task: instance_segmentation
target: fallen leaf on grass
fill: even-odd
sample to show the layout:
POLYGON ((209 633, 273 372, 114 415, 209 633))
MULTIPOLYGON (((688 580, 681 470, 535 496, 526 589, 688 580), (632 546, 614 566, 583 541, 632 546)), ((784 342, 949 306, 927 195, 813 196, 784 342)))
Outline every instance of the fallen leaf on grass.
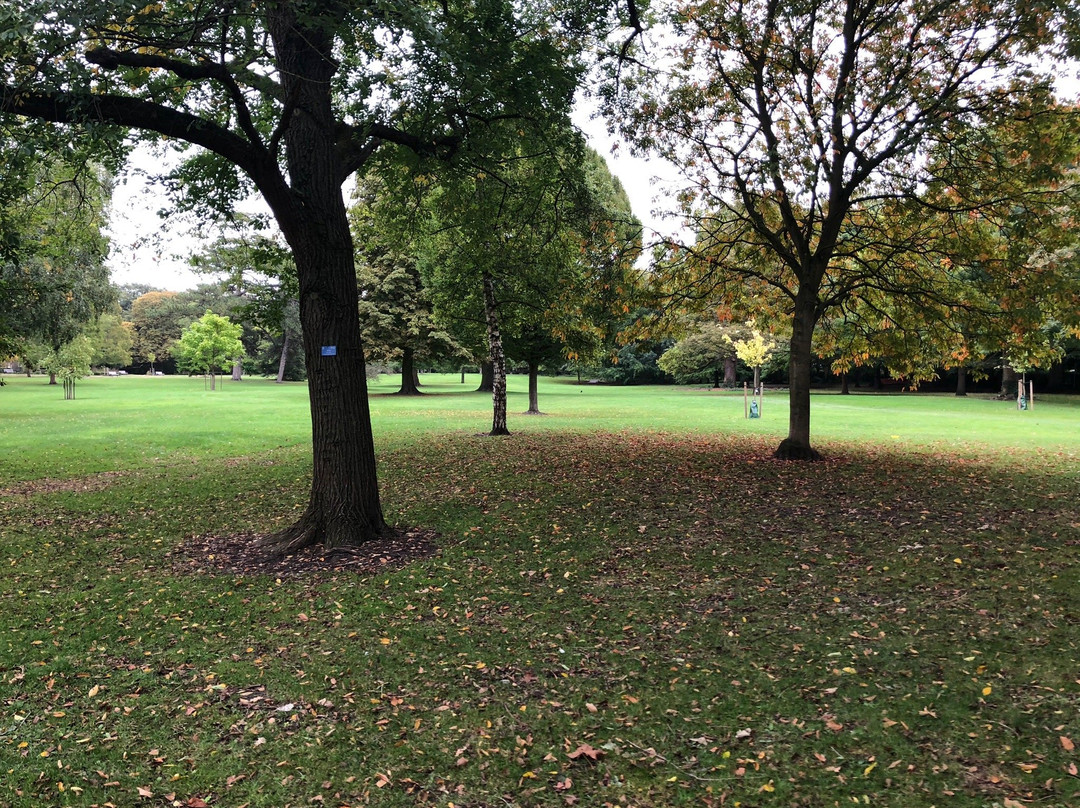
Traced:
POLYGON ((1065 736, 1059 736, 1059 740, 1064 750, 1069 752, 1074 751, 1075 747, 1074 742, 1069 738, 1065 736))
POLYGON ((595 762, 605 753, 601 750, 596 749, 588 744, 584 743, 579 745, 576 749, 568 754, 568 758, 572 760, 576 760, 583 757, 595 762))

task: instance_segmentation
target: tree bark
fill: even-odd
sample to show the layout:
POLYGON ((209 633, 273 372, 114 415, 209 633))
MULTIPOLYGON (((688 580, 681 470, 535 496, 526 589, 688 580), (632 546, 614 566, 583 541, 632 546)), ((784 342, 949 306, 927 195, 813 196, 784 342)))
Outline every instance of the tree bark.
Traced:
POLYGON ((808 294, 803 285, 796 297, 790 346, 789 377, 789 434, 776 450, 775 457, 786 460, 818 460, 822 456, 810 446, 810 388, 812 353, 812 338, 817 319, 816 294, 808 294))
POLYGON ((242 377, 243 367, 241 359, 237 359, 233 365, 231 377, 231 381, 241 381, 242 377))
POLYGON ((494 369, 491 361, 483 361, 480 366, 481 378, 480 383, 476 392, 487 392, 489 393, 493 391, 494 375, 494 369))
POLYGON ((1015 399, 1017 388, 1017 381, 1018 377, 1014 368, 1009 364, 1007 360, 1003 360, 1002 375, 1002 380, 1000 392, 1001 399, 1015 399))
POLYGON ((737 382, 736 372, 737 370, 737 363, 735 355, 731 355, 724 358, 724 384, 728 386, 734 386, 737 382))
POLYGON ((401 374, 401 384, 398 395, 419 395, 421 394, 416 385, 416 378, 414 362, 414 348, 403 348, 401 374))
POLYGON ((538 368, 537 364, 529 361, 528 370, 529 377, 528 382, 528 388, 529 406, 526 415, 541 415, 538 405, 538 368))
POLYGON ((209 374, 210 378, 210 390, 215 392, 216 388, 216 375, 212 370, 209 374))
POLYGON ((265 543, 272 552, 287 553, 320 541, 326 550, 361 544, 389 533, 380 502, 359 319, 354 250, 341 187, 345 175, 335 140, 337 127, 331 102, 331 85, 335 67, 330 36, 317 25, 303 23, 287 3, 282 5, 271 31, 281 70, 283 97, 295 101, 295 111, 284 130, 286 165, 291 185, 285 198, 264 191, 295 257, 299 291, 299 303, 312 423, 313 468, 309 505, 297 523, 268 538, 265 543))
POLYGON ((276 381, 277 385, 283 383, 287 364, 288 354, 290 346, 289 335, 286 329, 283 333, 283 339, 276 381))
POLYGON ((850 395, 849 382, 849 378, 847 372, 842 372, 841 375, 841 391, 840 391, 842 395, 850 395))
POLYGON ((505 358, 499 326, 494 291, 493 279, 486 271, 483 275, 483 286, 485 309, 492 375, 493 421, 490 436, 510 435, 507 425, 507 408, 505 358))
POLYGON ((965 367, 961 366, 957 368, 957 385, 955 395, 959 397, 963 397, 967 395, 967 372, 965 367))

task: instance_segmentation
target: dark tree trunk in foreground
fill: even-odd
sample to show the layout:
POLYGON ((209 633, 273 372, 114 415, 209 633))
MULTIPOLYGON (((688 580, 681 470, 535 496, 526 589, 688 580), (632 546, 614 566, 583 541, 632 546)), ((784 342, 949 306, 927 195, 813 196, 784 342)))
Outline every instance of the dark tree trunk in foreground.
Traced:
POLYGON ((966 367, 960 366, 957 370, 957 385, 955 395, 959 397, 967 396, 967 376, 966 367))
POLYGON ((308 508, 296 524, 268 538, 267 545, 275 552, 289 552, 320 541, 327 550, 366 542, 388 533, 379 497, 360 327, 353 244, 340 185, 347 172, 342 167, 335 140, 337 128, 331 103, 331 80, 336 70, 330 37, 316 26, 307 26, 285 6, 273 23, 272 34, 279 61, 284 94, 297 109, 284 131, 286 166, 292 185, 278 196, 269 177, 264 191, 295 257, 299 289, 300 314, 312 420, 313 456, 312 484, 308 508))
POLYGON ((283 339, 276 381, 279 385, 284 382, 284 378, 290 345, 289 335, 287 330, 283 332, 283 339))
POLYGON ((849 378, 847 372, 843 372, 841 375, 841 391, 840 391, 842 395, 850 395, 849 382, 849 378))
POLYGON ((416 383, 416 375, 414 361, 414 348, 404 348, 402 356, 401 379, 401 384, 398 395, 421 395, 416 383))
POLYGON ((529 406, 526 415, 541 415, 538 405, 538 367, 536 363, 530 362, 528 366, 528 372, 529 376, 528 383, 528 390, 529 406))
POLYGON ((491 361, 483 361, 480 366, 481 380, 476 392, 492 392, 494 381, 494 369, 491 361))
POLYGON ((789 434, 776 450, 775 457, 786 460, 819 460, 821 455, 810 446, 810 391, 813 333, 817 320, 816 301, 801 289, 796 298, 790 347, 789 384, 789 434))
POLYGON ((507 409, 505 360, 494 294, 493 278, 485 272, 483 276, 483 286, 485 309, 491 364, 493 372, 492 387, 493 409, 493 423, 490 435, 494 436, 510 434, 507 427, 507 409))

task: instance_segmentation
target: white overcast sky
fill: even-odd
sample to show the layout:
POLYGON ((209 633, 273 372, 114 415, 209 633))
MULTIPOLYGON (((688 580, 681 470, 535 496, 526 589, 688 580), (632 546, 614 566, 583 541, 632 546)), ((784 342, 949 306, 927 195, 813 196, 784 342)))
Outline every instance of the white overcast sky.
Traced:
MULTIPOLYGON (((162 169, 161 159, 146 149, 139 149, 133 156, 129 170, 119 178, 113 194, 109 229, 112 245, 108 262, 114 283, 143 283, 162 289, 181 291, 211 280, 190 271, 187 257, 198 252, 204 243, 191 224, 176 216, 163 219, 157 213, 169 205, 163 190, 146 176, 162 169)), ((580 107, 574 121, 586 132, 591 146, 608 160, 609 167, 626 188, 635 214, 650 228, 664 232, 669 229, 652 211, 664 205, 661 191, 676 177, 672 167, 630 156, 628 148, 614 137, 607 134, 603 121, 590 119, 589 113, 580 107)))

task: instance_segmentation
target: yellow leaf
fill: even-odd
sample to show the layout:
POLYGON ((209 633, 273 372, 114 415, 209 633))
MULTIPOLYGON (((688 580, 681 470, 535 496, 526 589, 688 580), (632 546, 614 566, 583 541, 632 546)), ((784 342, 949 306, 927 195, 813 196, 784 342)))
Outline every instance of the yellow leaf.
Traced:
POLYGON ((386 637, 380 639, 380 643, 383 645, 387 645, 391 644, 391 639, 386 637))
POLYGON ((762 786, 758 791, 765 792, 772 792, 776 789, 771 781, 762 786))
POLYGON ((992 690, 992 687, 988 685, 982 688, 982 695, 986 696, 991 694, 992 690))
POLYGON ((869 775, 877 766, 877 762, 876 761, 865 767, 863 775, 864 777, 869 775))

